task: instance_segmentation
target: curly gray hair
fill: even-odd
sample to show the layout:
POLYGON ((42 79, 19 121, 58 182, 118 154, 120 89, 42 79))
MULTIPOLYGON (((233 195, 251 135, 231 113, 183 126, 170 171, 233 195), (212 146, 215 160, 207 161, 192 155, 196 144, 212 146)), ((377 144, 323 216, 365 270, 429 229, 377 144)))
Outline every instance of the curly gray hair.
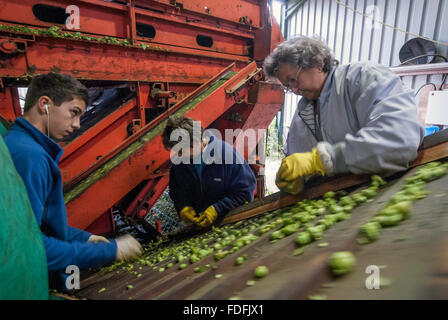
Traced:
POLYGON ((269 78, 277 78, 277 75, 279 64, 284 63, 288 63, 293 65, 297 65, 305 69, 315 68, 313 67, 322 68, 322 72, 329 72, 333 66, 339 63, 334 57, 329 47, 323 42, 317 39, 304 36, 297 36, 286 41, 279 45, 264 61, 263 68, 265 75, 269 78))

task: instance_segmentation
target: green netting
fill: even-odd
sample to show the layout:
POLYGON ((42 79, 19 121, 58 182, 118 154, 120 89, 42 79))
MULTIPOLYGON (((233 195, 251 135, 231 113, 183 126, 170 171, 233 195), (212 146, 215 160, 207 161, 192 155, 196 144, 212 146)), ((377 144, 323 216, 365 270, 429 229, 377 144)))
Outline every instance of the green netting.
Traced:
POLYGON ((3 124, 3 117, 2 119, 0 115, 0 137, 5 135, 7 131, 6 127, 3 124))
POLYGON ((23 181, 17 172, 2 137, 0 136, 0 249, 0 300, 13 299, 49 299, 47 261, 41 233, 34 216, 23 181))

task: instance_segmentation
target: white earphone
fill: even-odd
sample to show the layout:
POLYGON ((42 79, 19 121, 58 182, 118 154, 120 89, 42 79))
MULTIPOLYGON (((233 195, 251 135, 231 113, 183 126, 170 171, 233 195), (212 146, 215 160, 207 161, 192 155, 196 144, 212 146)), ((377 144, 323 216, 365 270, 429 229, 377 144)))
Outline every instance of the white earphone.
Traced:
POLYGON ((43 105, 45 106, 47 117, 47 136, 50 137, 49 133, 50 129, 50 125, 49 114, 48 104, 43 105))

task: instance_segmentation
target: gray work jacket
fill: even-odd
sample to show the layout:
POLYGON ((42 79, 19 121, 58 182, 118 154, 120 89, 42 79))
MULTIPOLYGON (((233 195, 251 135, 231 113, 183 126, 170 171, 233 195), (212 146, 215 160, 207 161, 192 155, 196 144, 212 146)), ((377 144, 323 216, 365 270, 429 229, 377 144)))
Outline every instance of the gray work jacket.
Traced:
POLYGON ((303 97, 299 102, 297 109, 293 118, 284 150, 286 155, 303 152, 309 152, 313 147, 317 147, 327 175, 350 172, 357 174, 368 173, 381 173, 388 174, 407 169, 409 163, 416 158, 418 148, 424 137, 424 130, 418 121, 418 113, 412 90, 405 88, 400 78, 386 67, 368 62, 358 62, 334 67, 330 72, 317 102, 316 129, 315 135, 302 120, 298 112, 304 109, 306 105, 314 102, 303 97))

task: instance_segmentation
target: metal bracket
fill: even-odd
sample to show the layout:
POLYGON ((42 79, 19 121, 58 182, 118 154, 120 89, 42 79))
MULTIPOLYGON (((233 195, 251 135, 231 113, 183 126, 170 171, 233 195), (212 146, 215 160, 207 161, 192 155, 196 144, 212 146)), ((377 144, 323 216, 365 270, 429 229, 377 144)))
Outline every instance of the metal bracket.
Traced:
POLYGON ((252 84, 260 80, 261 78, 261 68, 257 68, 249 74, 243 79, 235 84, 232 88, 228 89, 225 90, 226 94, 233 94, 239 90, 244 86, 248 84, 252 84))
POLYGON ((153 83, 152 85, 151 83, 150 97, 156 101, 157 102, 161 102, 161 104, 158 104, 157 107, 169 107, 170 103, 169 102, 170 99, 175 98, 177 97, 176 93, 168 90, 168 83, 153 83))
POLYGON ((241 104, 245 102, 246 102, 246 97, 240 97, 239 92, 240 91, 235 91, 232 95, 236 104, 241 104))
POLYGON ((261 69, 257 68, 249 74, 243 79, 237 82, 229 89, 225 89, 226 94, 231 95, 233 96, 236 104, 240 104, 246 102, 247 102, 247 95, 244 95, 244 97, 240 96, 239 91, 244 87, 248 85, 252 85, 259 81, 261 78, 261 69))
POLYGON ((133 119, 131 123, 128 126, 127 131, 128 129, 128 134, 129 136, 133 135, 139 131, 142 127, 142 123, 141 119, 133 119))
POLYGON ((0 38, 0 51, 7 54, 22 53, 26 52, 27 50, 27 42, 23 40, 19 40, 7 38, 0 38))

